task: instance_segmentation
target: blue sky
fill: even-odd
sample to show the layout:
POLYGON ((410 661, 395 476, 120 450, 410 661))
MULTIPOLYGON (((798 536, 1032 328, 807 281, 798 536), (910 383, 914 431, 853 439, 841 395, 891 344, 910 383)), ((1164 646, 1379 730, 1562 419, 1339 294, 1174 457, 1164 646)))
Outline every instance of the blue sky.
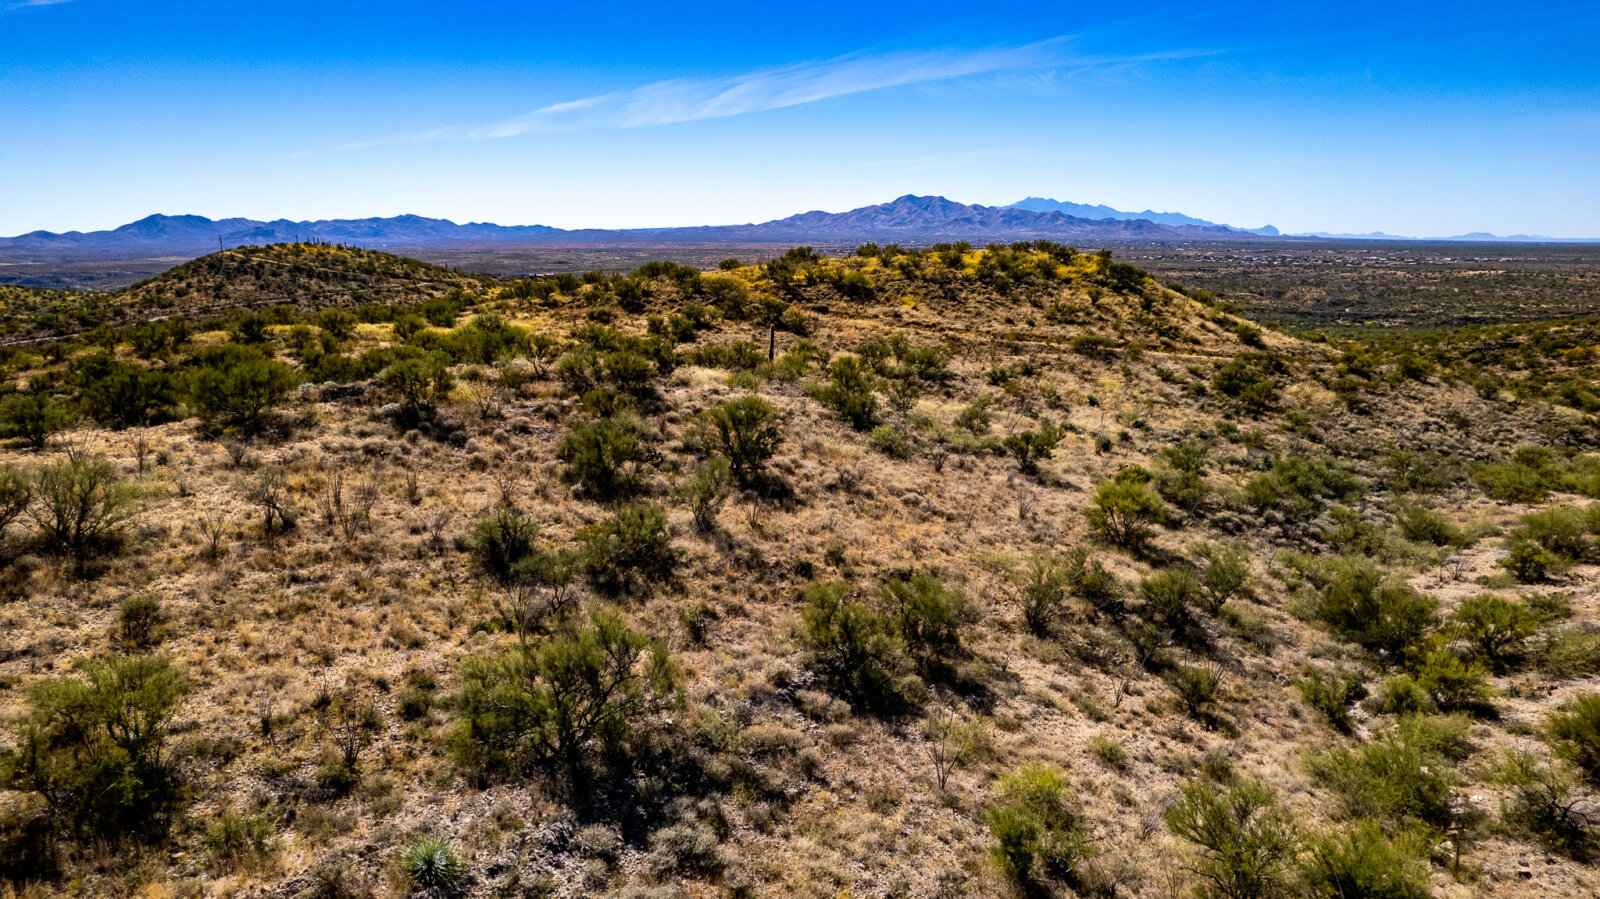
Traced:
POLYGON ((302 219, 414 213, 456 219, 585 228, 757 222, 811 209, 842 210, 916 192, 996 205, 1033 195, 1133 209, 1174 210, 1246 227, 1429 234, 1485 231, 1600 237, 1600 4, 1349 3, 1314 9, 1303 3, 1120 4, 768 3, 655 3, 191 2, 187 0, 0 0, 0 232, 109 228, 153 212, 302 219))

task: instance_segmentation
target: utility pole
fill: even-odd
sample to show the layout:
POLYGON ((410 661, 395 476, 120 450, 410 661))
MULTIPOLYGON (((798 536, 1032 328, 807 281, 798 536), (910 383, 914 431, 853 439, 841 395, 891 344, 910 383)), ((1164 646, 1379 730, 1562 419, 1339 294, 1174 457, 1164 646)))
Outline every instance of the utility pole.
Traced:
POLYGON ((219 245, 219 253, 223 252, 223 238, 219 233, 218 237, 219 245))

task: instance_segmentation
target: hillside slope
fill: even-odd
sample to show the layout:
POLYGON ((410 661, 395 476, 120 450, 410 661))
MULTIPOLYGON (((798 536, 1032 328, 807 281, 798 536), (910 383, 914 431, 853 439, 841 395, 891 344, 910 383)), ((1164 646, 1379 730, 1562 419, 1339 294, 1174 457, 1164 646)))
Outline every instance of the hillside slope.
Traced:
MULTIPOLYGON (((428 267, 360 283, 367 305, 320 315, 307 292, 277 294, 305 311, 184 330, 132 329, 95 345, 5 354, 3 410, 71 409, 43 434, 16 429, 0 460, 21 472, 103 456, 124 514, 96 541, 53 545, 41 506, 5 526, 0 635, 0 877, 47 894, 422 895, 427 887, 482 896, 1177 896, 1239 872, 1202 845, 1214 837, 1244 844, 1268 895, 1329 895, 1370 873, 1402 897, 1594 895, 1594 768, 1552 722, 1600 686, 1599 516, 1592 325, 1470 333, 1453 342, 1311 343, 1261 328, 1102 254, 1038 242, 980 250, 951 244, 913 252, 870 246, 843 260, 795 250, 770 264, 706 272, 655 262, 628 276, 474 282, 424 305, 413 287, 451 283, 428 267), (99 670, 82 662, 141 667, 145 684, 175 684, 146 766, 51 712, 99 670), (83 803, 65 771, 138 785, 102 804, 83 803)), ((270 297, 269 271, 226 258, 143 287, 151 304, 218 272, 225 297, 270 297)))

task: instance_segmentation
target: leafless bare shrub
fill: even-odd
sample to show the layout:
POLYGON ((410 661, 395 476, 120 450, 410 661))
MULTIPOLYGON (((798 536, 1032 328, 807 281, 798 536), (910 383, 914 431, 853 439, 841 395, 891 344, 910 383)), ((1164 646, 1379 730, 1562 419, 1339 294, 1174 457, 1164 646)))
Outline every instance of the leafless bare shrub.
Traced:
POLYGON ((213 512, 202 516, 198 522, 198 527, 205 541, 203 552, 204 557, 209 561, 215 562, 227 553, 227 547, 224 541, 226 535, 227 523, 225 516, 219 512, 213 512))
POLYGON ((147 470, 150 457, 154 451, 153 445, 148 434, 141 429, 132 436, 130 443, 130 447, 135 457, 138 471, 142 474, 147 470))
POLYGON ((249 485, 246 491, 246 498, 261 511, 263 534, 270 539, 293 528, 296 522, 296 511, 290 498, 286 477, 282 469, 276 466, 269 466, 261 471, 256 480, 249 485))
POLYGON ((230 440, 223 443, 223 448, 228 458, 230 467, 236 470, 246 466, 249 460, 249 445, 240 440, 230 440))

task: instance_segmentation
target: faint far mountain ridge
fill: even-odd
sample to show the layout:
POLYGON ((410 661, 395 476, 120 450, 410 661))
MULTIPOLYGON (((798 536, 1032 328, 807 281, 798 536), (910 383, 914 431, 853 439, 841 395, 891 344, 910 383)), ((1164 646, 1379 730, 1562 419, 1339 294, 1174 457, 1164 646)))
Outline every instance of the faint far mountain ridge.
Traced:
POLYGON ((1093 205, 1065 202, 1047 198, 1028 197, 1007 207, 1037 212, 1059 212, 1084 219, 1145 220, 1158 224, 1178 226, 1189 225, 1203 227, 1223 227, 1269 237, 1281 236, 1279 230, 1273 226, 1267 225, 1257 228, 1240 228, 1224 225, 1175 212, 1157 212, 1150 210, 1139 212, 1122 211, 1105 205, 1093 205))
POLYGON ((1174 226, 1142 220, 1089 219, 1060 213, 963 204, 944 197, 907 195, 887 203, 836 213, 812 211, 769 222, 733 225, 616 230, 594 229, 566 230, 543 225, 507 226, 489 223, 458 224, 448 220, 409 215, 380 218, 266 222, 242 218, 215 220, 196 215, 153 215, 109 231, 51 233, 42 230, 0 240, 0 249, 28 249, 94 253, 127 250, 191 251, 215 247, 219 240, 227 247, 313 240, 399 246, 488 243, 724 242, 745 241, 822 241, 883 240, 913 242, 948 240, 990 241, 1039 238, 1091 240, 1144 239, 1248 239, 1254 235, 1222 226, 1185 224, 1174 226))
MULTIPOLYGON (((767 222, 714 226, 625 229, 563 229, 542 225, 508 226, 483 222, 465 223, 414 215, 308 221, 261 221, 244 218, 211 219, 197 215, 152 215, 109 231, 55 233, 41 231, 0 239, 0 249, 14 258, 30 254, 109 256, 126 253, 199 255, 219 247, 317 241, 372 247, 420 248, 488 244, 600 244, 765 242, 840 243, 873 241, 918 244, 963 240, 978 243, 1041 239, 1086 243, 1107 241, 1254 240, 1281 237, 1416 240, 1377 232, 1363 235, 1281 234, 1275 227, 1240 229, 1177 213, 1128 213, 1105 207, 1032 198, 1004 207, 965 204, 940 196, 907 195, 885 203, 839 212, 811 211, 767 222)), ((1502 238, 1480 233, 1432 240, 1557 241, 1553 238, 1518 236, 1502 238)))

